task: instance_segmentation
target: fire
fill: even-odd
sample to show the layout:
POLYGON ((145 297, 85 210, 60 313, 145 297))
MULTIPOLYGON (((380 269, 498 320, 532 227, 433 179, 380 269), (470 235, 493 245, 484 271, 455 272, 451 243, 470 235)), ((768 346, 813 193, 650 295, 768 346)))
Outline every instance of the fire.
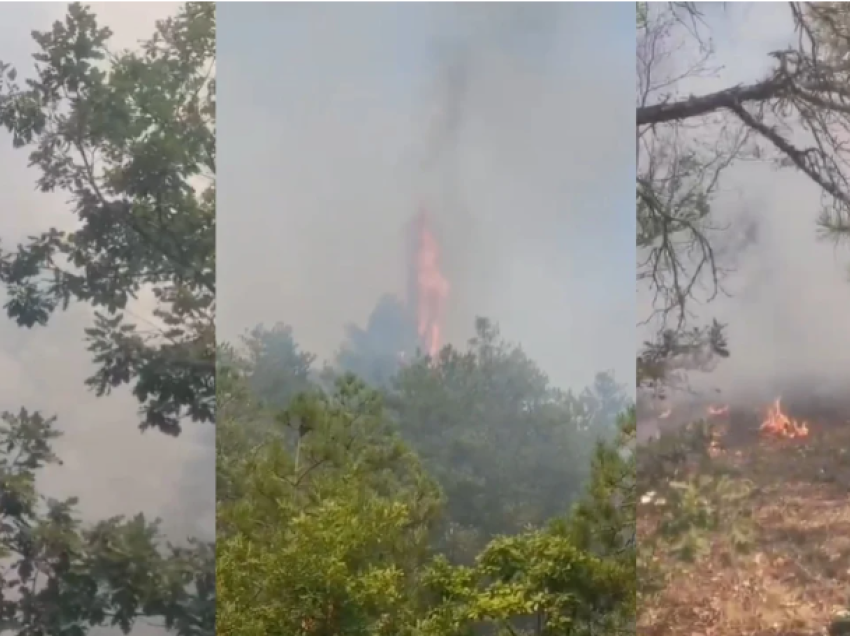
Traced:
POLYGON ((442 324, 450 286, 440 267, 440 247, 431 228, 429 215, 423 210, 416 219, 415 298, 415 309, 417 317, 417 329, 425 351, 432 357, 438 353, 442 344, 442 324))
POLYGON ((729 413, 729 405, 720 406, 716 406, 710 405, 707 408, 707 414, 712 417, 718 417, 727 416, 729 413))
POLYGON ((781 401, 778 397, 768 410, 764 420, 760 427, 760 431, 765 434, 778 437, 789 438, 802 438, 808 436, 809 432, 807 423, 797 421, 791 418, 784 413, 781 408, 781 401))

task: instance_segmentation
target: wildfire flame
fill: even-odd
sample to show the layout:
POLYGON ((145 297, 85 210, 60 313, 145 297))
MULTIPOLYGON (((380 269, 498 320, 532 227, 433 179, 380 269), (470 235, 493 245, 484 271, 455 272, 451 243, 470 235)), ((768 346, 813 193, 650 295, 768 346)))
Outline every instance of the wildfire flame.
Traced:
POLYGON ((415 282, 416 288, 415 309, 417 317, 417 330, 425 351, 432 357, 438 353, 442 344, 442 324, 450 286, 440 267, 440 250, 438 242, 432 230, 429 215, 424 210, 419 213, 415 223, 416 235, 415 282))
POLYGON ((729 405, 717 406, 709 405, 707 408, 707 414, 712 417, 716 417, 727 416, 729 413, 729 405))
POLYGON ((806 422, 800 422, 791 418, 784 413, 781 408, 781 399, 778 397, 768 410, 764 420, 760 427, 760 431, 765 434, 777 437, 790 438, 802 438, 808 436, 809 432, 808 426, 806 422))
MULTIPOLYGON (((801 420, 795 420, 782 411, 781 398, 777 398, 768 408, 759 430, 763 435, 776 438, 791 439, 797 439, 806 438, 810 433, 808 423, 801 420)), ((715 425, 728 429, 730 409, 729 405, 709 405, 704 409, 708 420, 715 420, 715 425)), ((715 455, 721 452, 720 438, 725 434, 724 428, 719 428, 712 433, 712 439, 709 445, 709 453, 715 455)), ((673 413, 673 407, 668 407, 655 416, 660 420, 669 419, 673 413)))

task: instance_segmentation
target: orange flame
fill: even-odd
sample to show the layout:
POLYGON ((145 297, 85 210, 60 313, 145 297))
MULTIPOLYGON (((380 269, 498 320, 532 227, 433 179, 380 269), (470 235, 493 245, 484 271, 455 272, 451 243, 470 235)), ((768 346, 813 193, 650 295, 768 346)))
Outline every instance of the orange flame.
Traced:
POLYGON ((427 213, 423 210, 418 216, 416 226, 417 231, 416 242, 416 307, 418 332, 426 352, 434 358, 442 346, 442 326, 446 302, 450 286, 440 267, 440 248, 435 236, 431 229, 427 213))
POLYGON ((773 404, 768 410, 764 420, 760 427, 760 431, 765 434, 772 436, 786 438, 802 438, 808 436, 809 432, 808 426, 806 422, 799 422, 789 417, 782 411, 781 406, 780 398, 777 398, 773 404))

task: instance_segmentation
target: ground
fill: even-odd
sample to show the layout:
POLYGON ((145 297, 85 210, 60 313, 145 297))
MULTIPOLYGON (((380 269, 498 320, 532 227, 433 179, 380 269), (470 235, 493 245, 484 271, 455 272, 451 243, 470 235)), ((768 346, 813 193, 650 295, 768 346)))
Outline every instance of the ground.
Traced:
MULTIPOLYGON (((654 564, 663 575, 663 588, 655 593, 642 595, 639 633, 648 636, 811 636, 825 634, 838 613, 850 607, 850 410, 843 419, 835 412, 809 420, 809 435, 803 439, 777 439, 759 434, 756 414, 732 411, 721 428, 720 449, 697 469, 700 473, 724 474, 737 483, 747 483, 749 492, 740 504, 751 517, 746 520, 748 538, 742 549, 732 546, 740 538, 725 525, 706 531, 707 553, 689 564, 661 547, 653 550, 654 564)), ((639 509, 638 535, 641 545, 650 545, 659 528, 659 507, 644 502, 639 509)))

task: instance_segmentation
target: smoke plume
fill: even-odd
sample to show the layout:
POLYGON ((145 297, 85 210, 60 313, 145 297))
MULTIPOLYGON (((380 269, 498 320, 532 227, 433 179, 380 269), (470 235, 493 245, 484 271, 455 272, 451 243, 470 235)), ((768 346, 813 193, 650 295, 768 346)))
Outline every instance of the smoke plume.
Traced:
POLYGON ((440 268, 451 289, 445 308, 443 342, 461 345, 471 336, 476 315, 489 316, 563 387, 590 384, 596 371, 612 368, 627 385, 633 380, 633 328, 621 319, 633 312, 633 112, 625 110, 632 90, 634 7, 562 5, 288 5, 221 6, 219 10, 219 143, 221 150, 218 228, 219 338, 230 339, 258 323, 289 322, 303 348, 327 360, 335 355, 348 323, 365 324, 380 298, 389 292, 406 303, 411 274, 409 224, 422 208, 428 209, 440 251, 440 268), (280 59, 279 81, 268 81, 266 59, 280 59))
MULTIPOLYGON (((724 174, 721 191, 712 205, 718 231, 711 235, 723 266, 730 270, 722 280, 725 293, 710 303, 694 306, 697 320, 705 323, 713 317, 727 324, 731 355, 708 374, 691 374, 690 385, 700 396, 685 394, 673 399, 685 420, 689 405, 720 401, 743 407, 767 407, 781 394, 783 406, 794 412, 834 411, 850 408, 846 388, 850 375, 846 354, 850 346, 850 332, 845 323, 850 314, 850 281, 847 276, 850 250, 820 240, 816 224, 821 192, 807 179, 792 169, 778 170, 766 162, 740 162, 724 174)), ((728 12, 708 11, 708 22, 717 46, 717 64, 723 68, 715 77, 684 82, 679 92, 699 94, 762 78, 774 62, 769 53, 788 44, 794 34, 790 11, 784 5, 733 7, 728 12)), ((647 315, 649 300, 645 290, 639 290, 642 318, 647 315)))

